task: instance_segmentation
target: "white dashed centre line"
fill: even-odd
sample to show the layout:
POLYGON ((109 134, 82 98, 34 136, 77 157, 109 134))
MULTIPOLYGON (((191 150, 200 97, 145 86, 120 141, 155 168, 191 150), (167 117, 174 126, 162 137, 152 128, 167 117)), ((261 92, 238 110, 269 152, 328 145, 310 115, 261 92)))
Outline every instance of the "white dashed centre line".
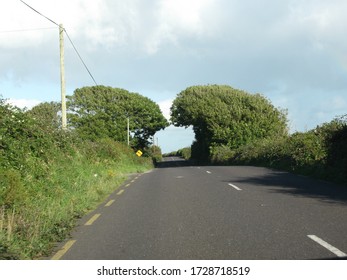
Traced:
POLYGON ((213 172, 207 171, 206 172, 206 173, 211 174, 213 172))
POLYGON ((320 238, 314 235, 307 235, 308 237, 322 246, 337 256, 342 258, 343 257, 347 257, 347 254, 341 251, 320 238))
POLYGON ((238 187, 230 183, 228 185, 239 191, 243 190, 238 187))

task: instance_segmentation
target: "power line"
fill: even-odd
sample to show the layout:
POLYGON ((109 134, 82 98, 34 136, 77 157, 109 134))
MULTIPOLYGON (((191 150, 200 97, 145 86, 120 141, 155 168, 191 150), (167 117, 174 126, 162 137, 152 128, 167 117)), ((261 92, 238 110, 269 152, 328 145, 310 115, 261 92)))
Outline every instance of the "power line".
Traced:
MULTIPOLYGON (((65 28, 63 28, 63 29, 69 40, 79 58, 87 71, 94 82, 96 86, 97 84, 93 76, 82 58, 74 44, 67 32, 65 28)), ((34 11, 54 24, 59 27, 59 24, 58 24, 54 21, 41 13, 26 3, 24 1, 20 0, 21 2, 34 11)))
POLYGON ((67 39, 68 38, 76 53, 80 59, 84 66, 87 71, 94 82, 96 86, 97 85, 98 85, 95 80, 93 76, 85 63, 78 51, 70 37, 64 27, 65 34, 67 35, 67 39))
POLYGON ((58 24, 51 19, 41 13, 26 3, 24 1, 20 0, 21 2, 31 9, 37 13, 51 22, 57 26, 59 26, 59 24, 58 24))

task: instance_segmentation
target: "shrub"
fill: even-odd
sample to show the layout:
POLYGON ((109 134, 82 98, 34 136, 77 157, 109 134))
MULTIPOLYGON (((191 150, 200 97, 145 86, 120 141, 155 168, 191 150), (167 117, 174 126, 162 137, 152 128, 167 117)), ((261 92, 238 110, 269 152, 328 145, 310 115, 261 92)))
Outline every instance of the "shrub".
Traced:
POLYGON ((210 159, 212 163, 220 164, 224 164, 229 162, 231 158, 233 158, 235 151, 234 151, 227 146, 226 145, 223 145, 219 146, 214 146, 210 148, 210 159))
POLYGON ((326 166, 329 170, 327 177, 330 179, 337 177, 336 180, 347 183, 347 115, 344 115, 335 119, 331 122, 318 127, 315 131, 316 134, 324 140, 325 147, 327 154, 326 162, 326 166))
POLYGON ((146 149, 144 155, 142 156, 147 156, 151 158, 152 158, 153 163, 155 164, 162 161, 162 154, 161 150, 159 146, 152 145, 152 146, 146 149))
POLYGON ((186 147, 186 148, 181 149, 178 151, 178 155, 182 157, 187 160, 189 160, 191 157, 191 149, 190 147, 186 147))
POLYGON ((19 205, 24 203, 27 198, 27 194, 25 189, 23 185, 21 176, 19 172, 13 169, 3 170, 0 169, 0 206, 4 207, 5 209, 12 208, 19 205))
POLYGON ((295 133, 287 137, 262 139, 240 147, 234 151, 234 154, 223 147, 214 148, 213 150, 216 155, 213 159, 218 162, 226 162, 230 153, 230 162, 234 164, 251 164, 277 168, 292 171, 325 179, 333 180, 340 183, 347 183, 347 120, 345 116, 322 125, 313 130, 303 133, 295 133))
POLYGON ((36 258, 49 253, 52 243, 64 239, 75 223, 75 219, 94 207, 111 192, 126 178, 125 174, 144 171, 152 167, 150 160, 136 157, 134 151, 125 145, 109 139, 98 139, 93 142, 80 140, 75 131, 61 131, 59 122, 56 118, 58 109, 56 104, 45 104, 27 112, 6 103, 0 98, 0 250, 0 259, 19 259, 36 258))
POLYGON ((288 146, 289 144, 287 157, 291 157, 291 165, 290 167, 294 170, 298 168, 305 169, 311 169, 319 166, 324 164, 327 154, 325 149, 323 140, 311 131, 304 133, 296 133, 292 135, 289 139, 288 146))

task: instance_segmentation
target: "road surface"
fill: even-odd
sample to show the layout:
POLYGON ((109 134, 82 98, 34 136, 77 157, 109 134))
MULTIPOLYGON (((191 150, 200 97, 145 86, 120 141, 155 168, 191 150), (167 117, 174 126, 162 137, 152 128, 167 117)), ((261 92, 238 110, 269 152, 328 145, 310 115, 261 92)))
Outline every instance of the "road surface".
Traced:
POLYGON ((82 219, 70 238, 58 246, 52 259, 79 260, 139 260, 152 259, 156 260, 219 259, 261 260, 284 259, 334 259, 347 257, 347 188, 308 178, 265 168, 241 166, 190 166, 184 161, 175 157, 165 159, 159 167, 147 173, 133 176, 94 211, 82 219))

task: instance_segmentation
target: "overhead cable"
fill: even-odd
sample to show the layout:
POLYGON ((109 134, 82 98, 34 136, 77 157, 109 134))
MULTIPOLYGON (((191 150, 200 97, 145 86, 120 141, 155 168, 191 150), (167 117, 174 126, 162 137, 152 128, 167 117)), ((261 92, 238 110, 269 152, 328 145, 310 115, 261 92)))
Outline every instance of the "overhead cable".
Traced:
POLYGON ((67 39, 68 38, 76 53, 80 59, 84 66, 87 71, 94 82, 96 86, 97 85, 98 85, 95 80, 93 76, 85 63, 78 51, 70 37, 64 27, 65 34, 67 35, 67 39))
POLYGON ((41 13, 26 3, 24 1, 20 0, 21 2, 31 9, 37 13, 51 22, 57 26, 59 26, 59 24, 58 24, 54 21, 41 13))
MULTIPOLYGON (((80 59, 82 63, 92 79, 94 82, 96 86, 97 84, 93 76, 83 60, 77 49, 74 44, 67 32, 65 28, 63 28, 64 31, 68 38, 76 53, 80 59)), ((54 21, 41 13, 26 3, 24 1, 20 0, 21 2, 34 11, 54 24, 59 27, 59 24, 58 24, 54 21)))

